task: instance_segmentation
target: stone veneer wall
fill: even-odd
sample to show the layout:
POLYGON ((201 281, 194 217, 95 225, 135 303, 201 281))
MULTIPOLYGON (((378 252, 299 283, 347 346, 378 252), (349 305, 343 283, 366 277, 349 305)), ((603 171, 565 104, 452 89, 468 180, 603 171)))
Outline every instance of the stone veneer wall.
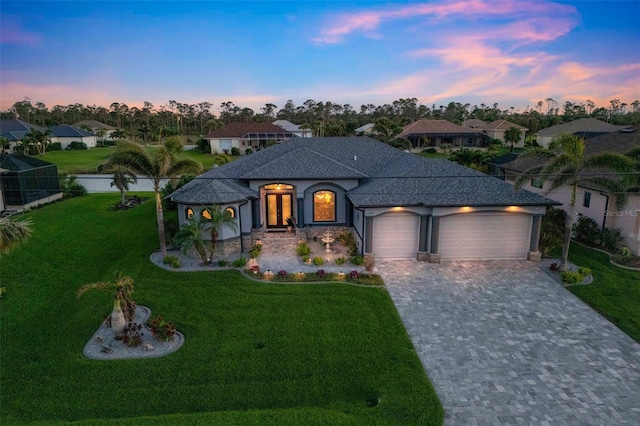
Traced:
MULTIPOLYGON (((234 240, 222 241, 218 241, 215 246, 215 250, 213 256, 214 260, 220 259, 235 260, 241 256, 241 241, 239 238, 234 240)), ((187 255, 200 260, 200 256, 194 248, 192 248, 188 251, 187 255)), ((210 250, 210 240, 205 240, 206 247, 208 253, 210 250)))

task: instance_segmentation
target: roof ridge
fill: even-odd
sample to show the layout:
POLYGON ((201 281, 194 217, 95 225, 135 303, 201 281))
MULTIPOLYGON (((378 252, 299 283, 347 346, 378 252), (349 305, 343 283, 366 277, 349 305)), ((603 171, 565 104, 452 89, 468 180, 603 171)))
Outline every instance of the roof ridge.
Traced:
POLYGON ((315 150, 310 147, 303 147, 301 148, 315 153, 332 162, 350 170, 359 173, 368 177, 368 175, 364 172, 347 165, 332 158, 327 156, 324 154, 315 150))

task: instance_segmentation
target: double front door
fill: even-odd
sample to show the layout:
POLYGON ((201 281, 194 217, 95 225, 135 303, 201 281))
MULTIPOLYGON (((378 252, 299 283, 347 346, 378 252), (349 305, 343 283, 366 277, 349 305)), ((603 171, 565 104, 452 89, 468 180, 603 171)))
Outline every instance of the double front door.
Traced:
POLYGON ((266 194, 266 198, 267 228, 286 228, 287 224, 286 219, 293 216, 292 194, 286 193, 278 193, 276 194, 266 194))

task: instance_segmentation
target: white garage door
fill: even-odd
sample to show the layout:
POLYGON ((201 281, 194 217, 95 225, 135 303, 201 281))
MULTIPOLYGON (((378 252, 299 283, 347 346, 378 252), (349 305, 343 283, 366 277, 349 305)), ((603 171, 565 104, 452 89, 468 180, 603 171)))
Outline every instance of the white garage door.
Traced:
POLYGON ((385 214, 374 218, 373 234, 373 253, 375 258, 384 259, 403 259, 416 258, 419 232, 419 216, 411 213, 402 212, 385 214))
POLYGON ((442 259, 525 259, 529 245, 532 219, 530 215, 524 214, 490 213, 469 213, 442 217, 440 221, 439 251, 442 259))

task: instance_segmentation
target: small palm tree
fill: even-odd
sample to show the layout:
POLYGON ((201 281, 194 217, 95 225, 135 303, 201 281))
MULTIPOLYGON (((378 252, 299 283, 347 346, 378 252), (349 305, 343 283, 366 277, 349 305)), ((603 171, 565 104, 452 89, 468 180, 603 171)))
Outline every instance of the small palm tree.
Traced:
POLYGON ((510 148, 511 146, 510 152, 514 152, 514 145, 520 141, 521 135, 522 134, 521 130, 517 128, 512 126, 505 131, 504 138, 506 142, 510 143, 510 148))
POLYGON ((174 243, 182 247, 183 252, 186 253, 193 247, 196 251, 205 265, 211 262, 211 258, 207 252, 203 237, 203 233, 209 230, 211 223, 203 221, 193 218, 189 218, 187 224, 182 226, 180 230, 176 234, 174 238, 174 243))
POLYGON ((152 155, 144 148, 138 144, 127 141, 120 141, 108 160, 112 165, 120 166, 135 173, 140 176, 147 176, 152 182, 155 194, 157 223, 160 246, 163 257, 167 255, 166 241, 164 223, 164 216, 161 197, 161 184, 163 179, 176 177, 186 174, 202 174, 202 165, 194 160, 182 160, 178 161, 176 156, 173 152, 163 145, 152 155))
MULTIPOLYGON (((114 274, 114 281, 106 282, 101 281, 83 285, 76 293, 76 297, 79 298, 86 293, 95 290, 104 290, 112 292, 114 296, 114 313, 121 312, 127 322, 133 322, 135 319, 136 304, 132 297, 134 286, 134 281, 131 277, 124 275, 123 271, 116 271, 114 274)), ((112 316, 112 328, 114 319, 112 316)))
POLYGON ((16 245, 27 240, 30 236, 32 232, 31 226, 32 222, 28 219, 20 221, 12 221, 7 218, 0 218, 0 254, 6 254, 16 245))
POLYGON ((123 170, 122 166, 117 166, 113 176, 113 180, 110 185, 113 187, 114 186, 120 191, 121 195, 121 205, 125 205, 125 191, 129 191, 129 184, 133 184, 137 183, 137 177, 135 173, 129 170, 123 170))
POLYGON ((237 230, 237 224, 235 220, 227 210, 223 211, 219 205, 215 205, 208 208, 208 210, 212 218, 208 220, 211 226, 210 230, 211 238, 211 248, 212 258, 215 251, 215 246, 220 230, 224 225, 235 231, 237 230))
POLYGON ((46 153, 46 149, 47 145, 51 142, 51 130, 40 131, 35 129, 31 129, 23 138, 23 142, 26 144, 25 150, 25 154, 28 154, 29 148, 30 146, 34 146, 38 155, 42 155, 46 153))
POLYGON ((607 152, 585 157, 585 141, 573 135, 563 135, 551 143, 548 149, 536 148, 519 156, 518 161, 535 160, 538 164, 541 160, 543 164, 530 167, 515 181, 515 188, 519 189, 527 182, 534 178, 544 181, 550 181, 551 185, 545 190, 546 194, 567 184, 571 189, 571 197, 567 213, 564 234, 562 261, 562 270, 566 270, 572 231, 575 218, 575 209, 577 186, 582 185, 588 185, 603 188, 615 195, 615 204, 618 209, 622 209, 626 203, 627 197, 624 178, 621 174, 630 170, 633 164, 629 158, 619 154, 607 152))

